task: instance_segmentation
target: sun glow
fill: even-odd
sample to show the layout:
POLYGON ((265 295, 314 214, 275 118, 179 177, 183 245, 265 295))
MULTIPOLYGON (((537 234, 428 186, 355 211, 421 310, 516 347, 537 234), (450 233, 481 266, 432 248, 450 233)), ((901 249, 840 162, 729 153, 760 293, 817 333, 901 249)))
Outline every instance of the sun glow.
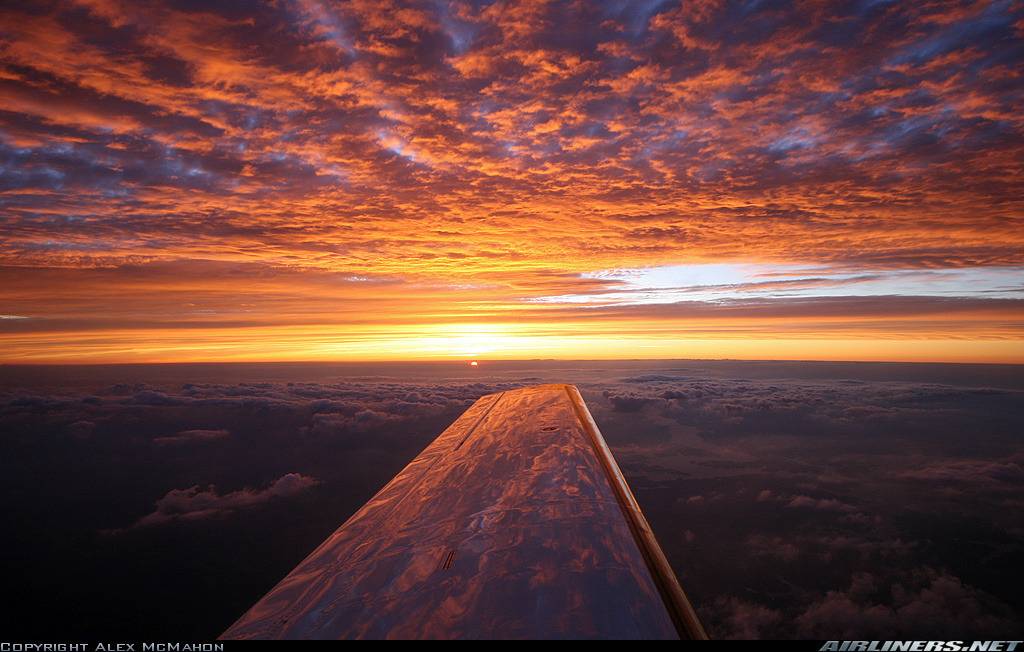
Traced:
POLYGON ((845 331, 834 325, 823 332, 801 331, 799 322, 791 320, 783 326, 776 323, 689 323, 685 329, 672 322, 625 322, 598 324, 571 322, 559 324, 462 324, 413 327, 368 327, 342 330, 329 326, 215 329, 120 330, 86 335, 75 333, 20 335, 5 352, 6 363, 54 363, 247 361, 416 360, 459 361, 470 359, 636 359, 689 358, 867 360, 1024 363, 1024 346, 1017 340, 993 334, 985 338, 955 339, 938 331, 923 337, 906 334, 896 337, 858 332, 859 324, 845 324, 845 331))

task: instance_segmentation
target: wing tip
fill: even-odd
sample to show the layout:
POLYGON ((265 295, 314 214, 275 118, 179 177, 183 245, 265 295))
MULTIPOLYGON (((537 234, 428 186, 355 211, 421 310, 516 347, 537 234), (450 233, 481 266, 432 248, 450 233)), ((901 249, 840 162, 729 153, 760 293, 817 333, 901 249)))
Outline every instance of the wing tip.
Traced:
POLYGON ((479 400, 503 394, 514 396, 518 394, 543 391, 553 391, 557 392, 574 391, 578 391, 575 385, 564 383, 542 383, 544 384, 531 385, 489 393, 481 396, 479 400))

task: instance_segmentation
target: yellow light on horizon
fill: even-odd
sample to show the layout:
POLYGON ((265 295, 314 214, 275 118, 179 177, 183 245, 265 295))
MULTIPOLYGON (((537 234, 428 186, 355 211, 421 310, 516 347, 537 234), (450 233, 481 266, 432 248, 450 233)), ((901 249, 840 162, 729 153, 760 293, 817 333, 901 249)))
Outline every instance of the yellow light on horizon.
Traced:
POLYGON ((856 332, 779 332, 776 324, 739 324, 726 336, 724 323, 715 323, 713 329, 690 323, 691 330, 663 322, 617 322, 589 323, 560 321, 547 323, 501 322, 466 324, 372 324, 342 328, 330 325, 194 329, 124 329, 99 332, 25 333, 0 334, 0 361, 7 363, 99 363, 327 361, 460 361, 532 359, 753 359, 967 362, 1024 363, 1024 341, 1007 337, 954 338, 944 333, 908 333, 898 337, 856 332))

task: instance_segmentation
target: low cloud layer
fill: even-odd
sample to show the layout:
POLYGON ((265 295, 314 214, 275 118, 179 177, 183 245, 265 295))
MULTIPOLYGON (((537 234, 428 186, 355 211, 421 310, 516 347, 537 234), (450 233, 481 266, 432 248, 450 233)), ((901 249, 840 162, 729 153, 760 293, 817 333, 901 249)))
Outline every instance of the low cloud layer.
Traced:
POLYGON ((194 429, 192 430, 186 430, 173 435, 154 438, 153 443, 157 445, 178 445, 193 442, 204 442, 227 438, 231 433, 225 429, 210 430, 206 429, 194 429))
POLYGON ((253 508, 275 498, 287 498, 311 488, 319 484, 316 479, 296 473, 289 473, 276 480, 268 488, 256 490, 247 488, 223 494, 219 494, 214 486, 210 485, 204 489, 196 485, 186 489, 174 489, 157 501, 155 511, 143 517, 130 527, 137 528, 166 524, 179 520, 196 520, 228 515, 240 510, 253 508))
POLYGON ((30 631, 38 606, 51 598, 44 587, 76 577, 88 594, 78 632, 120 610, 140 632, 157 622, 163 599, 129 600, 159 584, 169 587, 167 601, 191 605, 167 632, 193 627, 196 636, 216 635, 358 508, 481 394, 552 380, 577 383, 680 578, 714 637, 842 637, 875 635, 965 638, 1020 637, 1023 608, 1011 569, 1024 565, 1024 487, 1018 434, 1024 430, 1024 386, 1012 368, 947 366, 665 362, 661 363, 496 363, 468 373, 464 367, 412 365, 368 369, 358 366, 116 367, 0 379, 3 510, 10 522, 10 558, 25 561, 6 571, 16 585, 39 586, 9 631, 30 631), (209 598, 194 602, 195 586, 217 583, 209 598), (131 571, 135 558, 147 560, 148 576, 131 571))

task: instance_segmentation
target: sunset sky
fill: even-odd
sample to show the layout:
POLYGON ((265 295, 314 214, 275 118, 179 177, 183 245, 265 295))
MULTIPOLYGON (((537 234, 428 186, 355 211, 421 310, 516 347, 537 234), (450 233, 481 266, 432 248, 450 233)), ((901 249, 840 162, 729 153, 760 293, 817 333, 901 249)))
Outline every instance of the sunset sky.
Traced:
POLYGON ((0 362, 173 362, 177 361, 564 358, 743 358, 1024 362, 1024 5, 1020 2, 515 2, 206 1, 84 0, 77 2, 5 2, 0 10, 0 362))

